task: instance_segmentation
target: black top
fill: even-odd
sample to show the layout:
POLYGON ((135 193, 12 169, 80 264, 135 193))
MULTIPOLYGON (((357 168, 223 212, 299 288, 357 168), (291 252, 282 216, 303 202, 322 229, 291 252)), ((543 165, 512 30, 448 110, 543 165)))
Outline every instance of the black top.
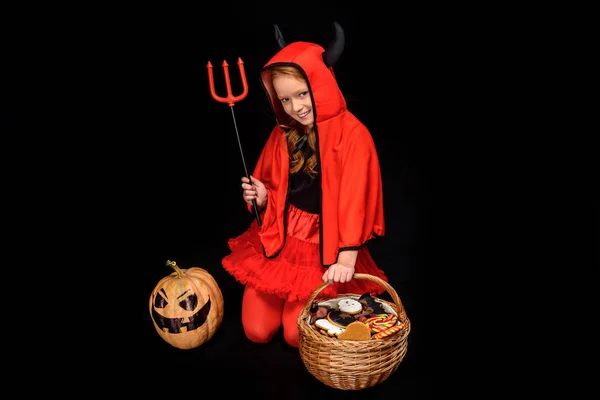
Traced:
MULTIPOLYGON (((307 212, 315 214, 319 214, 321 210, 321 193, 318 176, 312 177, 305 173, 303 168, 298 173, 291 175, 289 201, 296 207, 307 212)), ((304 140, 298 148, 304 152, 305 160, 307 160, 313 154, 309 146, 304 146, 305 142, 304 140)), ((319 171, 318 164, 316 170, 319 171)))

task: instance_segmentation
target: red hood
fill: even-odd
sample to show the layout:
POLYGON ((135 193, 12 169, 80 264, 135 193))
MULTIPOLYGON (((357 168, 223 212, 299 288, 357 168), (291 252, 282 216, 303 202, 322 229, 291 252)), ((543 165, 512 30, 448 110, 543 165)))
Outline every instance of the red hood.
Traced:
POLYGON ((285 47, 272 58, 264 67, 261 73, 262 82, 270 98, 278 122, 286 121, 286 115, 274 91, 269 74, 269 67, 279 64, 293 65, 297 67, 303 72, 309 83, 309 88, 314 103, 315 121, 319 123, 338 115, 346 109, 346 102, 337 84, 332 68, 326 67, 322 57, 325 48, 315 44, 304 42, 294 42, 285 47))

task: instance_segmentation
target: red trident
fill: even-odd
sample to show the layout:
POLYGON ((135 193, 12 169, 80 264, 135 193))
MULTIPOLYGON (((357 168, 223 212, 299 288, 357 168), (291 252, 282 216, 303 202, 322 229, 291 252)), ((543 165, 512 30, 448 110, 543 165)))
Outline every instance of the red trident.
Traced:
MULTIPOLYGON (((226 103, 230 106, 237 138, 243 165, 245 174, 251 183, 250 175, 247 168, 237 126, 233 107, 236 102, 243 100, 248 95, 248 88, 242 58, 238 58, 238 65, 243 87, 243 92, 237 96, 233 96, 231 86, 229 74, 229 64, 224 60, 222 64, 224 72, 227 93, 227 97, 221 97, 216 94, 214 84, 213 67, 209 60, 207 65, 210 91, 213 98, 217 101, 222 103, 226 103)), ((256 200, 253 200, 252 203, 257 223, 260 227, 262 225, 256 200)))
POLYGON ((228 96, 226 97, 221 97, 216 94, 214 84, 213 70, 212 69, 213 67, 209 60, 207 65, 208 71, 210 91, 212 96, 216 101, 229 104, 229 106, 233 107, 235 103, 242 100, 246 97, 248 93, 248 88, 242 58, 238 58, 238 65, 242 82, 243 87, 243 91, 241 95, 237 96, 233 96, 231 86, 229 74, 229 64, 224 60, 222 64, 223 69, 224 73, 227 92, 228 96))

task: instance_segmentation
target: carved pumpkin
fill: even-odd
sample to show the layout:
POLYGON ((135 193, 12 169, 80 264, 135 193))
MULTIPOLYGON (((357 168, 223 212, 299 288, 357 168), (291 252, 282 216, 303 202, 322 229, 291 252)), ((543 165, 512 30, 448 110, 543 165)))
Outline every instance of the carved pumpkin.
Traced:
POLYGON ((197 267, 186 269, 181 269, 172 261, 167 261, 166 265, 172 267, 175 271, 158 282, 151 294, 149 304, 149 311, 155 328, 158 333, 166 342, 179 349, 191 349, 201 345, 213 337, 222 322, 224 309, 222 293, 213 276, 204 269, 197 267))

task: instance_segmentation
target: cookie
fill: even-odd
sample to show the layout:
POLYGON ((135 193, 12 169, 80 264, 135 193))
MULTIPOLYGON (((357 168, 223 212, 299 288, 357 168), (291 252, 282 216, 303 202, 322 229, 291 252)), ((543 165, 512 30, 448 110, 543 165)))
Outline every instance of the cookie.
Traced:
POLYGON ((342 333, 344 329, 334 325, 327 319, 325 318, 321 318, 323 319, 317 319, 315 322, 316 327, 324 331, 326 331, 329 336, 337 336, 342 333))
POLYGON ((337 310, 332 310, 327 314, 327 318, 333 325, 344 328, 351 323, 356 321, 355 317, 351 314, 342 312, 337 310))
POLYGON ((358 301, 362 304, 364 309, 369 311, 368 314, 383 314, 387 313, 387 312, 381 303, 375 300, 375 298, 368 292, 359 297, 358 301))
POLYGON ((371 335, 370 330, 363 322, 355 321, 347 326, 345 330, 337 336, 339 340, 352 340, 356 341, 369 340, 371 339, 371 335))
POLYGON ((357 314, 361 312, 363 310, 362 305, 359 301, 354 299, 349 298, 345 298, 340 300, 339 299, 338 306, 339 310, 344 313, 353 314, 357 314))

